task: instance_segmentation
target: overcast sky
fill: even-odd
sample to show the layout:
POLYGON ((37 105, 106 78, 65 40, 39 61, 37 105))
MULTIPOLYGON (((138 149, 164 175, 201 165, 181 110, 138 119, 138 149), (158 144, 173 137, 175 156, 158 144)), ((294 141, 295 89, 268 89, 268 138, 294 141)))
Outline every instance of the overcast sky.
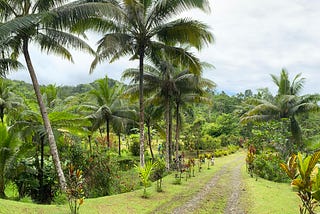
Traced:
MULTIPOLYGON (((213 64, 216 69, 204 71, 204 76, 214 81, 217 85, 217 90, 232 93, 243 92, 247 89, 252 89, 255 93, 255 89, 267 87, 274 93, 276 89, 270 78, 270 74, 279 75, 282 68, 286 68, 289 72, 291 78, 300 73, 306 78, 306 82, 303 94, 320 93, 320 31, 319 27, 320 13, 320 0, 211 0, 211 14, 206 14, 195 11, 186 14, 206 23, 210 26, 215 38, 215 43, 209 47, 196 54, 201 60, 213 64)), ((138 67, 138 61, 129 62, 124 58, 111 64, 105 63, 97 67, 93 74, 89 75, 89 66, 94 57, 74 51, 74 64, 51 55, 47 56, 36 48, 31 49, 33 61, 39 80, 40 84, 75 85, 82 83, 88 83, 107 75, 111 78, 119 80, 123 70, 129 67, 138 67)), ((11 74, 9 78, 22 80, 30 82, 30 78, 27 71, 19 71, 11 74)), ((89 42, 94 45, 99 36, 89 42)))

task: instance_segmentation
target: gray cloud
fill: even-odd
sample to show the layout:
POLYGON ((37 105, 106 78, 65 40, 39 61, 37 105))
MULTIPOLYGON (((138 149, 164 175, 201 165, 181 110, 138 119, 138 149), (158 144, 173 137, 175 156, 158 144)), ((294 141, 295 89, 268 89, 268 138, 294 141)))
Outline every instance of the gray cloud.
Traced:
MULTIPOLYGON (((203 61, 209 62, 215 66, 215 70, 208 70, 204 72, 204 76, 214 81, 219 85, 217 89, 235 93, 242 92, 247 89, 255 89, 267 87, 274 93, 275 89, 269 74, 279 74, 283 67, 287 68, 292 77, 301 72, 306 79, 304 93, 319 93, 318 81, 320 77, 318 70, 320 66, 320 33, 317 21, 320 16, 320 1, 316 0, 240 0, 216 0, 211 2, 212 14, 204 14, 194 10, 191 15, 210 25, 211 29, 215 36, 215 44, 196 54, 203 61)), ((110 78, 119 79, 123 70, 129 67, 137 67, 137 62, 129 62, 127 58, 111 64, 105 63, 99 66, 93 74, 88 75, 90 64, 94 57, 85 54, 76 52, 74 56, 76 63, 72 64, 54 56, 47 56, 32 49, 34 63, 41 84, 54 83, 58 85, 73 85, 90 82, 107 74, 110 78)), ((30 80, 26 71, 21 71, 8 76, 15 79, 30 80)), ((90 43, 94 44, 100 36, 92 36, 90 43)), ((190 16, 190 12, 183 15, 190 16)))

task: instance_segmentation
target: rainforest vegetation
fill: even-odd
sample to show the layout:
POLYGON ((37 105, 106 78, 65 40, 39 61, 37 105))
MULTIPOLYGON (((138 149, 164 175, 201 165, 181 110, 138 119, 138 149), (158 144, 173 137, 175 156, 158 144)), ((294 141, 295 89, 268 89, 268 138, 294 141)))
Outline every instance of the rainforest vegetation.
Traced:
POLYGON ((181 184, 183 178, 187 179, 204 168, 210 169, 214 165, 216 158, 226 156, 241 150, 247 151, 246 164, 249 175, 277 182, 291 183, 296 188, 302 203, 300 212, 313 213, 320 200, 320 172, 316 171, 319 157, 320 132, 319 94, 302 94, 306 80, 301 73, 293 77, 286 69, 271 71, 270 80, 274 83, 273 88, 248 89, 238 93, 225 93, 211 80, 204 77, 203 71, 214 67, 202 61, 193 53, 213 44, 214 38, 207 25, 192 18, 176 18, 177 14, 193 9, 210 12, 209 2, 205 0, 154 1, 148 0, 126 1, 83 0, 75 1, 51 0, 26 0, 20 1, 0 0, 0 187, 0 198, 16 200, 30 200, 34 203, 45 204, 69 204, 71 213, 77 213, 85 199, 112 195, 129 192, 143 188, 143 198, 149 198, 147 188, 151 181, 157 182, 157 191, 163 191, 162 180, 165 176, 175 176, 174 184, 181 184), (93 72, 98 64, 112 62, 126 55, 138 63, 138 67, 124 70, 120 81, 110 79, 106 76, 91 83, 74 86, 40 85, 37 78, 37 69, 29 52, 30 46, 35 46, 47 54, 55 54, 72 62, 71 48, 92 54, 92 64, 88 66, 88 72, 93 72), (7 74, 14 71, 29 72, 32 84, 21 81, 7 79, 7 74), (86 34, 89 30, 100 36, 96 51, 86 43, 86 34))

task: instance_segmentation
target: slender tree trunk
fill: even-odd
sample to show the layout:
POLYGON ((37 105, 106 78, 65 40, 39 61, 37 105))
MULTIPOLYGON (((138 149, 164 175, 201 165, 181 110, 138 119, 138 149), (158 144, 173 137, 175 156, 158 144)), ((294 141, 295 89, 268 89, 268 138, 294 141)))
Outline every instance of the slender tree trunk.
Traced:
POLYGON ((91 139, 91 135, 88 135, 89 149, 89 154, 90 152, 89 157, 92 155, 92 148, 91 139))
POLYGON ((144 72, 144 67, 143 69, 144 63, 144 51, 140 51, 139 58, 139 115, 140 119, 139 123, 140 137, 140 164, 143 168, 145 164, 144 151, 144 94, 143 90, 144 86, 143 87, 144 76, 143 78, 144 72))
POLYGON ((169 146, 170 148, 169 143, 169 126, 170 128, 169 122, 170 124, 169 119, 169 102, 167 99, 166 104, 165 116, 166 118, 165 117, 166 125, 166 152, 165 150, 166 163, 167 167, 166 165, 167 170, 170 170, 170 157, 169 146))
POLYGON ((110 142, 110 132, 109 121, 107 118, 106 122, 106 126, 107 136, 107 145, 110 150, 110 145, 111 147, 110 142))
POLYGON ((118 155, 121 156, 121 136, 119 132, 118 135, 118 155))
POLYGON ((40 137, 41 146, 40 149, 40 162, 39 179, 39 186, 40 192, 41 202, 45 202, 47 200, 43 197, 45 197, 43 181, 44 177, 43 179, 44 159, 44 138, 42 137, 40 137))
POLYGON ((33 85, 42 117, 47 134, 49 143, 50 150, 54 163, 58 177, 60 185, 62 191, 65 191, 67 186, 65 177, 61 166, 60 159, 58 154, 58 150, 56 144, 54 136, 48 116, 46 108, 43 102, 42 98, 38 81, 32 64, 28 49, 28 39, 24 39, 23 44, 23 52, 27 66, 33 85))
POLYGON ((0 198, 6 198, 5 191, 4 193, 5 187, 4 172, 4 165, 2 166, 0 166, 0 198))
POLYGON ((171 103, 169 100, 169 161, 171 165, 172 162, 172 158, 174 150, 173 148, 172 135, 172 114, 171 103))
POLYGON ((2 124, 4 123, 4 108, 0 108, 0 116, 2 124))
POLYGON ((151 129, 149 124, 147 125, 148 133, 148 141, 150 152, 151 153, 152 161, 156 160, 154 158, 154 156, 152 148, 151 137, 151 133, 150 129, 151 129))
POLYGON ((178 155, 179 149, 179 140, 180 128, 179 113, 179 103, 176 103, 176 136, 175 134, 176 140, 176 160, 178 160, 179 154, 178 155))

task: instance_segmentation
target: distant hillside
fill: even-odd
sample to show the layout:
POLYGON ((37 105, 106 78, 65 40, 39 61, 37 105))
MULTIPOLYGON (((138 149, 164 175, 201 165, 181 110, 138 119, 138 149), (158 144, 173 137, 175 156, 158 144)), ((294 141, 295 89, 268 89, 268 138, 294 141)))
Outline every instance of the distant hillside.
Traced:
MULTIPOLYGON (((63 99, 69 96, 73 96, 77 94, 81 94, 87 92, 96 86, 97 82, 97 80, 88 84, 81 84, 74 86, 56 86, 58 90, 59 96, 62 100, 63 99)), ((32 84, 24 82, 25 81, 16 80, 12 80, 8 79, 10 83, 11 86, 16 94, 23 94, 28 97, 29 96, 33 96, 34 93, 32 84)), ((119 81, 108 78, 110 87, 117 83, 121 83, 119 81)), ((43 88, 47 85, 42 85, 43 88)))

